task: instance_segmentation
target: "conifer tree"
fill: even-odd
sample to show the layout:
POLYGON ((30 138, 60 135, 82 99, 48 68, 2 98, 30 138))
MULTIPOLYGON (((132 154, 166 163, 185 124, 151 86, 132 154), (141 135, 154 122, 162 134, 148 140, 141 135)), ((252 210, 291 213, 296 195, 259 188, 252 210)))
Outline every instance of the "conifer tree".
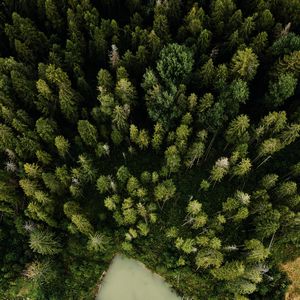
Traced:
POLYGON ((97 129, 87 120, 80 120, 79 119, 77 128, 80 135, 85 144, 89 146, 94 146, 97 144, 97 140, 98 136, 97 129))
POLYGON ((52 232, 39 229, 34 229, 30 234, 30 239, 29 243, 30 247, 33 251, 43 255, 54 255, 60 252, 61 250, 61 246, 55 236, 52 232))

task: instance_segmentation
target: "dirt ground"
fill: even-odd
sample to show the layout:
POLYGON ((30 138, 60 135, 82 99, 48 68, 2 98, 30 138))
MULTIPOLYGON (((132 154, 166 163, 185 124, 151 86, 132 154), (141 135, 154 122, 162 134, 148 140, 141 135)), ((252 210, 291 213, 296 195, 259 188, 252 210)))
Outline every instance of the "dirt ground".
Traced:
POLYGON ((287 264, 282 265, 283 270, 287 272, 289 277, 292 281, 292 283, 288 290, 288 291, 285 298, 287 300, 300 300, 300 257, 294 261, 286 263, 287 264))

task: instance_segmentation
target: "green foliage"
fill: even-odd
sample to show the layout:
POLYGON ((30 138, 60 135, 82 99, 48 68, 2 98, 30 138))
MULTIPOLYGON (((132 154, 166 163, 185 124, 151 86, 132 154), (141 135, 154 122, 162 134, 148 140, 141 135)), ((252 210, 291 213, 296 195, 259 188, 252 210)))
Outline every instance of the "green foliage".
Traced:
POLYGON ((65 157, 65 156, 68 152, 70 145, 68 141, 62 136, 56 136, 55 139, 55 145, 60 156, 65 157))
POLYGON ((277 81, 269 83, 269 91, 267 95, 266 96, 266 100, 270 107, 277 107, 281 105, 289 98, 294 95, 295 89, 297 85, 297 79, 290 73, 282 73, 284 74, 280 74, 277 81))
POLYGON ((174 197, 176 191, 176 187, 171 179, 170 179, 163 181, 163 182, 155 187, 154 192, 155 200, 161 202, 163 202, 163 204, 174 197))
POLYGON ((59 242, 57 240, 55 236, 52 232, 38 229, 34 229, 30 234, 30 239, 29 243, 30 247, 33 251, 43 255, 53 255, 59 253, 61 250, 61 246, 59 242))
POLYGON ((238 74, 239 77, 248 81, 252 80, 256 74, 256 71, 259 64, 256 54, 254 53, 253 52, 251 48, 247 48, 244 50, 238 50, 237 53, 233 56, 231 64, 232 64, 232 70, 233 74, 238 74))
POLYGON ((155 1, 67 1, 63 0, 13 1, 5 0, 0 7, 0 212, 0 299, 94 299, 96 286, 102 273, 116 253, 121 251, 143 262, 166 278, 183 299, 282 299, 287 286, 286 278, 276 266, 299 255, 299 229, 300 199, 298 183, 300 172, 298 144, 300 134, 299 111, 300 39, 299 0, 245 1, 222 0, 196 1, 159 0, 155 1))
POLYGON ((84 233, 82 234, 88 235, 93 233, 93 228, 92 226, 86 217, 80 214, 75 214, 71 216, 71 219, 74 224, 75 224, 79 232, 84 233))
POLYGON ((192 70, 193 64, 194 63, 193 56, 190 50, 184 46, 180 45, 173 43, 175 44, 170 44, 163 48, 160 53, 159 58, 160 58, 157 63, 156 68, 160 76, 166 84, 172 83, 177 84, 184 81, 188 77, 192 70))
POLYGON ((248 129, 250 125, 250 121, 247 115, 241 115, 237 117, 230 123, 230 124, 226 132, 225 138, 228 143, 235 144, 246 142, 249 140, 249 134, 247 130, 248 129))
POLYGON ((86 144, 89 146, 95 146, 97 143, 97 139, 98 135, 97 130, 88 120, 79 120, 78 122, 78 126, 77 128, 80 135, 80 136, 84 142, 86 144))

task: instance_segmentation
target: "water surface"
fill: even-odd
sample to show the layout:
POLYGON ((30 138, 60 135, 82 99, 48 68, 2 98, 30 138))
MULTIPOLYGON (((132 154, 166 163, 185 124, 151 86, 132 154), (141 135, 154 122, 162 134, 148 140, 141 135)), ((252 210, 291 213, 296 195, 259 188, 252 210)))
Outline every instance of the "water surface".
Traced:
POLYGON ((103 280, 98 293, 96 300, 180 300, 181 298, 176 295, 170 288, 166 282, 161 277, 147 269, 144 265, 137 261, 120 255, 117 255, 111 264, 108 271, 103 280))

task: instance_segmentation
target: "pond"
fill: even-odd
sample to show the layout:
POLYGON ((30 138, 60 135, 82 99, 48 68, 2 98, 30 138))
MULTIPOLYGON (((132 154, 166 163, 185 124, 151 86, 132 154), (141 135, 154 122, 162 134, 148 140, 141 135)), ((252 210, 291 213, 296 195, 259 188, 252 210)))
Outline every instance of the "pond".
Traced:
POLYGON ((113 260, 101 284, 96 300, 170 300, 180 300, 181 298, 176 295, 170 288, 163 278, 147 269, 143 264, 135 260, 127 258, 121 255, 117 255, 113 260))

